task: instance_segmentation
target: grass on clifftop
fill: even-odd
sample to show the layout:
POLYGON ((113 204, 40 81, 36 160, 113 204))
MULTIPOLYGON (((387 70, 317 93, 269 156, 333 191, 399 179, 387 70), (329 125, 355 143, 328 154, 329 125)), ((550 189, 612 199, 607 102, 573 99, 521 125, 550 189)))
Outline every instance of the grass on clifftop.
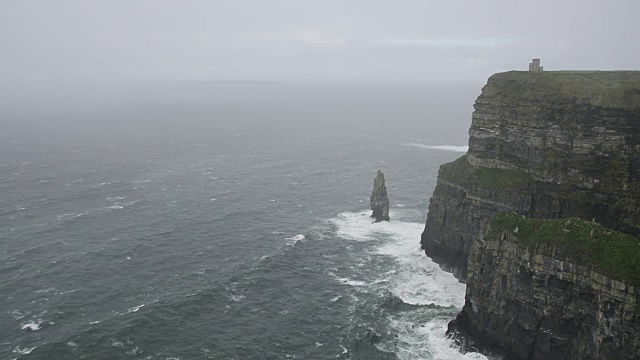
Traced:
POLYGON ((537 99, 551 98, 558 99, 573 99, 596 106, 636 110, 640 109, 640 71, 548 71, 538 72, 516 71, 493 74, 483 92, 483 96, 490 96, 500 95, 502 101, 511 102, 522 102, 522 98, 537 99))
POLYGON ((467 162, 467 155, 465 155, 450 163, 443 165, 440 174, 443 179, 451 182, 458 183, 470 181, 477 184, 481 187, 488 189, 498 189, 508 187, 524 185, 532 181, 531 175, 523 171, 511 169, 485 168, 481 168, 471 172, 471 168, 467 162))
POLYGON ((502 231, 508 231, 515 235, 520 243, 530 248, 547 244, 553 246, 555 254, 547 253, 542 254, 561 260, 566 260, 575 264, 588 267, 601 274, 616 280, 624 281, 636 287, 640 287, 640 239, 633 236, 609 229, 592 222, 574 218, 564 219, 535 219, 512 213, 498 212, 490 222, 490 230, 485 239, 497 239, 502 231))

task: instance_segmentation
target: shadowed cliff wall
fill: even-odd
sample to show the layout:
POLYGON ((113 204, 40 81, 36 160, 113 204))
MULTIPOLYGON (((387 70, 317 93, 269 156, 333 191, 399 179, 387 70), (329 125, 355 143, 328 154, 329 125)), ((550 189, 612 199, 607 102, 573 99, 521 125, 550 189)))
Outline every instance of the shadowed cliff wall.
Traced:
POLYGON ((440 168, 437 185, 430 202, 429 212, 421 243, 427 255, 465 283, 467 275, 467 260, 472 246, 484 224, 498 211, 511 211, 538 218, 558 218, 573 217, 592 219, 610 228, 636 235, 640 234, 640 72, 509 72, 492 75, 476 101, 470 129, 469 150, 465 156, 440 168))

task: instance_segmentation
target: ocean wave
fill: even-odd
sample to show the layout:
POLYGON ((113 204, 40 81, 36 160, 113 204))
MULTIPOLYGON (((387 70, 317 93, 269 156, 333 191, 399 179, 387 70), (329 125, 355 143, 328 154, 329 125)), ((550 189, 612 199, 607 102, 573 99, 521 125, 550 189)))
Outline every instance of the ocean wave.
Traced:
POLYGON ((468 151, 468 145, 427 145, 419 143, 407 143, 402 145, 406 146, 427 149, 442 150, 446 151, 459 152, 463 153, 468 151))
POLYGON ((117 201, 124 200, 128 197, 124 196, 116 196, 112 197, 107 197, 106 200, 109 201, 117 201))
POLYGON ((463 306, 466 288, 464 284, 460 283, 452 274, 441 270, 438 265, 428 258, 420 248, 419 241, 424 225, 417 223, 392 222, 384 224, 384 230, 390 235, 390 240, 376 248, 376 253, 392 257, 395 261, 397 271, 388 275, 390 291, 408 304, 422 305, 433 304, 444 306, 455 306, 459 308, 463 306))
POLYGON ((419 241, 424 224, 399 221, 383 222, 372 224, 368 210, 357 212, 345 212, 338 214, 337 218, 332 220, 337 226, 337 235, 345 240, 368 241, 384 239, 383 243, 375 248, 375 253, 390 257, 396 262, 395 271, 389 272, 370 282, 385 287, 405 303, 420 305, 434 304, 442 306, 453 306, 460 307, 464 306, 465 285, 458 282, 452 274, 442 271, 437 264, 427 257, 420 248, 419 241))
POLYGON ((336 218, 330 220, 337 228, 336 235, 341 238, 348 240, 359 241, 366 241, 373 240, 372 233, 378 229, 382 223, 371 223, 373 222, 369 215, 370 211, 365 210, 360 212, 343 212, 338 214, 336 218))
POLYGON ((230 295, 229 297, 232 301, 236 302, 240 302, 241 300, 246 298, 246 295, 238 294, 240 295, 230 295))
POLYGON ((157 299, 148 304, 141 304, 133 307, 129 309, 125 312, 124 313, 116 312, 115 315, 124 315, 137 312, 142 308, 148 305, 154 304, 160 300, 157 299))
POLYGON ((85 213, 64 213, 64 214, 56 216, 59 221, 64 221, 77 218, 85 215, 85 213))
POLYGON ((292 237, 286 238, 284 239, 287 240, 288 240, 287 245, 290 246, 294 246, 297 242, 302 241, 306 239, 305 235, 301 234, 298 234, 292 237))
POLYGON ((417 325, 412 313, 405 313, 402 317, 391 319, 390 325, 398 335, 396 339, 393 343, 384 343, 380 344, 381 350, 392 351, 397 355, 399 359, 426 359, 426 358, 447 360, 462 359, 485 360, 488 358, 481 354, 472 352, 464 354, 460 353, 459 348, 444 335, 447 329, 448 322, 452 319, 445 317, 438 317, 420 325, 417 325))
POLYGON ((363 281, 355 280, 347 278, 343 278, 338 276, 332 272, 328 273, 333 277, 339 282, 346 285, 355 286, 364 286, 368 285, 367 282, 363 281))
POLYGON ((385 272, 371 272, 368 267, 351 266, 354 274, 347 277, 340 277, 331 272, 327 273, 342 283, 354 286, 367 286, 368 291, 387 292, 401 304, 396 310, 387 313, 387 320, 397 337, 380 345, 380 350, 393 352, 401 359, 435 358, 440 359, 487 359, 482 355, 471 353, 464 355, 460 353, 451 340, 445 337, 447 324, 464 304, 465 285, 458 282, 453 275, 440 269, 438 265, 428 258, 420 248, 420 237, 425 224, 401 221, 402 217, 409 213, 404 210, 398 209, 392 218, 397 220, 372 224, 368 210, 356 212, 343 212, 330 221, 336 225, 336 235, 346 241, 371 242, 372 246, 363 261, 370 263, 371 254, 393 262, 392 269, 385 272), (358 279, 362 275, 366 281, 358 279))
POLYGON ((21 311, 16 309, 9 313, 14 317, 15 320, 19 320, 25 317, 25 315, 21 313, 21 311))
POLYGON ((26 323, 21 325, 21 329, 24 330, 37 331, 40 329, 43 322, 43 320, 39 319, 36 321, 30 321, 26 323))
POLYGON ((36 347, 29 348, 27 347, 21 348, 18 346, 17 346, 11 351, 14 353, 25 355, 30 354, 36 347))

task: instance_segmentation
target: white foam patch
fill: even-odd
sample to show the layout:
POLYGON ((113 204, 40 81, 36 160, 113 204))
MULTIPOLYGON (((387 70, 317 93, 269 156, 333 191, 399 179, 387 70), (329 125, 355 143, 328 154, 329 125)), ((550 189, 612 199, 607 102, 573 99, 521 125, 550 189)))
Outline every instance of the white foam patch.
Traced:
POLYGON ((286 238, 284 239, 287 240, 288 240, 287 245, 290 246, 294 246, 297 242, 305 240, 305 235, 301 234, 298 234, 292 237, 286 238))
POLYGON ((31 321, 21 325, 21 329, 24 330, 36 331, 40 329, 43 321, 41 320, 37 320, 39 321, 31 321))
POLYGON ((406 146, 415 147, 425 149, 443 150, 446 151, 459 152, 463 153, 468 151, 468 145, 427 145, 419 143, 407 143, 403 145, 406 146))
MULTIPOLYGON (((333 221, 337 226, 337 235, 345 240, 366 241, 379 239, 381 234, 388 240, 375 250, 378 254, 390 256, 397 262, 394 271, 386 273, 383 278, 377 280, 371 283, 387 287, 393 294, 408 304, 434 304, 442 306, 452 306, 460 307, 464 306, 465 285, 458 282, 452 274, 442 271, 437 264, 427 257, 420 248, 419 240, 425 224, 396 221, 391 213, 392 221, 372 224, 368 211, 359 212, 342 212, 333 221)), ((353 280, 337 278, 340 282, 347 283, 353 280)))
MULTIPOLYGON (((453 275, 440 269, 438 265, 428 258, 420 248, 420 238, 425 224, 400 221, 405 210, 392 210, 391 221, 372 224, 368 211, 340 213, 332 222, 337 226, 337 234, 340 238, 350 241, 375 241, 374 250, 376 254, 388 257, 394 260, 395 264, 392 269, 379 275, 378 279, 370 279, 369 283, 339 277, 330 272, 329 274, 343 283, 355 286, 369 286, 391 292, 405 303, 420 305, 434 304, 447 307, 454 306, 459 309, 464 305, 465 285, 460 283, 453 275)), ((397 354, 399 359, 487 359, 476 353, 461 354, 450 339, 445 337, 448 322, 454 318, 439 318, 429 321, 422 325, 415 312, 405 312, 390 318, 390 324, 397 332, 397 338, 391 343, 381 344, 385 351, 392 351, 397 354)))
POLYGON ((329 221, 333 223, 337 226, 336 236, 347 240, 362 241, 368 241, 374 239, 372 235, 384 224, 380 223, 373 223, 373 220, 370 216, 370 211, 367 210, 359 212, 343 212, 337 215, 337 217, 329 221))
POLYGON ((122 313, 116 312, 115 315, 124 315, 137 312, 142 308, 146 306, 147 305, 153 304, 159 301, 157 298, 156 300, 155 300, 149 304, 141 304, 137 306, 131 308, 126 311, 127 312, 122 313))
POLYGON ((124 200, 127 198, 124 196, 116 196, 112 197, 107 197, 106 200, 109 201, 117 201, 124 200))
POLYGON ((137 312, 138 311, 143 307, 145 306, 145 304, 141 304, 141 305, 136 306, 128 310, 127 313, 137 312))
POLYGON ((242 301, 240 300, 247 298, 245 297, 247 296, 239 294, 241 295, 230 295, 230 299, 235 302, 237 302, 242 301))
POLYGON ((362 281, 354 280, 347 278, 342 278, 331 272, 329 272, 329 276, 330 275, 336 279, 337 281, 346 285, 355 286, 366 286, 367 284, 366 282, 362 281))
POLYGON ((35 348, 36 347, 29 348, 27 347, 21 348, 18 346, 17 346, 11 351, 14 353, 20 354, 23 355, 30 354, 35 348))
POLYGON ((439 266, 426 256, 420 247, 419 240, 425 224, 413 223, 393 222, 383 224, 384 229, 391 235, 389 241, 376 249, 376 253, 393 257, 397 263, 395 272, 388 276, 390 291, 407 304, 434 304, 442 306, 454 306, 461 308, 464 304, 466 286, 458 281, 452 274, 441 270, 439 266))
POLYGON ((390 324, 397 332, 397 338, 392 345, 381 344, 381 350, 391 350, 395 352, 399 359, 438 359, 445 360, 464 359, 485 360, 488 358, 481 354, 472 352, 464 354, 460 353, 458 347, 444 335, 447 329, 447 325, 450 319, 442 318, 437 318, 421 325, 416 324, 414 319, 405 317, 390 320, 390 324))
POLYGON ((16 309, 9 313, 14 317, 15 320, 19 320, 25 317, 25 315, 20 312, 21 311, 16 309))

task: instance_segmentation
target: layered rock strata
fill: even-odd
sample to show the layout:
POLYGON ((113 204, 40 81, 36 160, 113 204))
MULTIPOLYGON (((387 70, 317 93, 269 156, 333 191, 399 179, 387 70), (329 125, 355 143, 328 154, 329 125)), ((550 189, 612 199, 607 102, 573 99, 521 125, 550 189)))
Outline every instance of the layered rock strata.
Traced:
POLYGON ((371 216, 376 221, 374 222, 389 221, 389 201, 388 197, 385 182, 384 175, 379 169, 376 177, 374 180, 374 184, 372 192, 370 198, 370 205, 373 212, 371 216))
POLYGON ((464 283, 467 279, 467 259, 474 241, 478 239, 482 226, 498 211, 511 211, 538 218, 558 218, 575 217, 593 220, 613 229, 636 235, 640 233, 640 72, 508 72, 493 75, 476 101, 470 129, 469 150, 465 156, 440 168, 437 185, 430 202, 429 213, 421 241, 425 253, 464 283))
POLYGON ((525 218, 520 215, 501 213, 492 219, 480 238, 472 246, 468 267, 468 283, 464 308, 455 321, 450 322, 448 334, 466 349, 479 349, 486 353, 509 359, 640 359, 640 305, 637 287, 640 282, 640 242, 637 238, 619 233, 589 222, 576 219, 542 220, 525 218))

